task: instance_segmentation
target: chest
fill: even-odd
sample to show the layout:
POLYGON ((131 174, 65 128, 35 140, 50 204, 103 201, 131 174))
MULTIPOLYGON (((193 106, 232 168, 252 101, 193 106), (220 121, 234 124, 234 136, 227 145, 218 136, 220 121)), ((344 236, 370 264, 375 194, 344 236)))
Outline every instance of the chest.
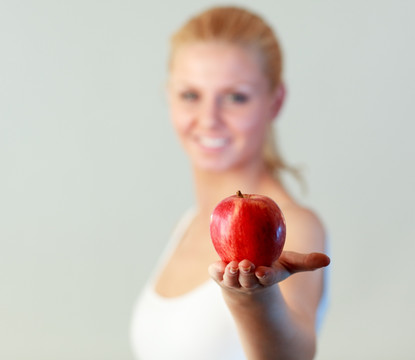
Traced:
POLYGON ((173 297, 182 295, 190 291, 209 280, 208 267, 211 263, 220 260, 214 249, 210 238, 208 225, 194 221, 188 228, 179 241, 162 269, 156 282, 155 289, 158 294, 167 297, 173 297))

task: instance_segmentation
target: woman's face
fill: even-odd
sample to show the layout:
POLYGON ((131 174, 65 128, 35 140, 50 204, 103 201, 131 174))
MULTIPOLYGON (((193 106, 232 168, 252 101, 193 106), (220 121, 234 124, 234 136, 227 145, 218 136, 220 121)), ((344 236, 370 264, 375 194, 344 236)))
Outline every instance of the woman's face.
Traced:
POLYGON ((210 171, 220 171, 252 165, 262 161, 262 150, 269 124, 276 114, 276 93, 270 91, 268 82, 259 64, 259 60, 255 53, 238 46, 215 43, 197 43, 180 47, 175 53, 172 63, 168 89, 171 119, 181 142, 195 167, 210 171))

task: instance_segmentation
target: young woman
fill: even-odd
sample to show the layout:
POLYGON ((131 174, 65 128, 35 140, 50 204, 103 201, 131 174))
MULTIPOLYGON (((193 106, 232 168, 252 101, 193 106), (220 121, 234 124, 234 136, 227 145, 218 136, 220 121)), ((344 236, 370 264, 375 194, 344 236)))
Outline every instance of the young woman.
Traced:
POLYGON ((281 74, 282 64, 280 47, 272 30, 260 17, 247 10, 235 7, 216 7, 199 14, 184 25, 172 38, 168 92, 171 120, 183 147, 188 155, 193 173, 196 204, 181 220, 154 274, 144 289, 135 309, 132 326, 132 344, 138 359, 216 360, 249 359, 310 359, 314 357, 316 346, 316 331, 324 305, 324 277, 322 268, 328 265, 329 259, 325 254, 325 230, 316 215, 296 202, 282 185, 278 174, 288 168, 273 147, 271 126, 283 103, 285 91, 281 74), (287 226, 287 236, 283 255, 270 268, 247 261, 224 263, 219 261, 208 232, 211 212, 220 200, 237 192, 267 195, 275 200, 284 213, 287 226))

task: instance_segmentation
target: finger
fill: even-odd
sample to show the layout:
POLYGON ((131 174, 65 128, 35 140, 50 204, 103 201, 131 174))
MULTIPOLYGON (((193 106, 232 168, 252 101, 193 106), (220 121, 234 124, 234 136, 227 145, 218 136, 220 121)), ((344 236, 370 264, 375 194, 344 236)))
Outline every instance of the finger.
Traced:
POLYGON ((255 276, 257 277, 259 284, 266 287, 271 286, 289 277, 291 274, 285 267, 278 263, 277 263, 272 267, 268 267, 262 266, 258 267, 255 272, 255 276))
POLYGON ((312 271, 327 266, 330 262, 330 258, 322 253, 316 253, 304 254, 285 251, 278 260, 274 263, 272 268, 263 266, 258 267, 255 274, 258 279, 260 284, 264 286, 270 286, 282 281, 289 277, 291 275, 295 273, 307 271, 312 271))
POLYGON ((331 260, 326 254, 314 252, 307 255, 306 259, 306 263, 309 267, 310 268, 314 270, 321 268, 326 267, 330 264, 331 260))
POLYGON ((255 268, 254 264, 247 260, 244 260, 240 262, 238 266, 239 270, 239 282, 240 284, 243 288, 251 290, 256 288, 259 287, 259 283, 257 278, 255 275, 255 268))
POLYGON ((226 265, 226 263, 222 261, 218 261, 216 262, 211 264, 208 268, 208 272, 212 279, 219 283, 223 281, 223 276, 225 271, 226 265))
POLYGON ((225 271, 223 276, 223 280, 222 282, 223 286, 233 288, 239 288, 240 284, 238 279, 239 275, 238 263, 236 261, 232 261, 226 266, 225 271))
POLYGON ((280 264, 291 274, 304 271, 311 271, 330 265, 330 258, 326 255, 322 253, 314 253, 304 254, 288 251, 284 251, 276 263, 280 264))

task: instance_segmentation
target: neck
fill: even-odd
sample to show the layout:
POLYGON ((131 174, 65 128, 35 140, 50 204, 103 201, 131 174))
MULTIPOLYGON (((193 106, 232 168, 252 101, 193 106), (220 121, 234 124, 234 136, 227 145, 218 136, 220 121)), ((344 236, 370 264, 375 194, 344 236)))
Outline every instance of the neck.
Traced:
POLYGON ((259 165, 257 169, 234 169, 223 172, 211 172, 193 168, 193 174, 194 178, 196 199, 198 207, 200 213, 206 215, 210 215, 217 203, 226 197, 233 195, 239 190, 243 193, 264 193, 268 183, 275 181, 263 165, 259 165))

